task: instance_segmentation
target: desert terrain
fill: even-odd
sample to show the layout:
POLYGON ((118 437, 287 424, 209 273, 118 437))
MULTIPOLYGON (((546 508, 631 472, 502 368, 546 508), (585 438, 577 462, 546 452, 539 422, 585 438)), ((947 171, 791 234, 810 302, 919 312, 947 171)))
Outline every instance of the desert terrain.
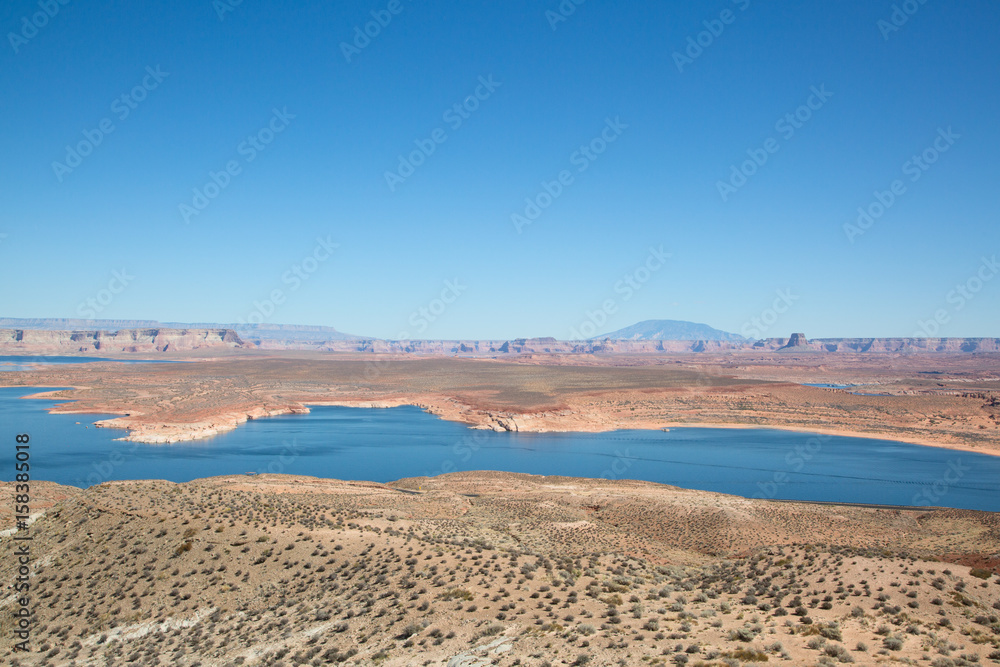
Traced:
MULTIPOLYGON (((30 578, 35 611, 34 654, 11 654, 10 616, 0 621, 0 660, 12 665, 450 665, 745 665, 774 662, 797 665, 878 664, 975 665, 1000 661, 1000 521, 996 514, 953 510, 898 510, 761 501, 640 482, 592 480, 481 472, 408 479, 385 485, 277 475, 220 477, 178 484, 161 481, 110 482, 84 490, 40 484, 44 512, 30 528, 33 558, 30 578)), ((0 578, 12 582, 14 541, 3 538, 0 578)), ((2 485, 0 508, 11 508, 12 484, 2 485)))
MULTIPOLYGON (((942 667, 1000 663, 1000 514, 959 510, 873 507, 756 500, 647 483, 471 471, 383 484, 276 475, 219 477, 180 484, 154 480, 105 483, 85 489, 33 481, 30 580, 34 614, 32 653, 13 653, 12 617, 0 617, 0 660, 13 665, 400 665, 691 665, 728 667, 774 662, 796 665, 919 664, 942 667)), ((121 437, 150 444, 211 437, 251 420, 327 404, 383 407, 410 404, 474 428, 537 431, 590 431, 687 426, 767 427, 881 438, 1000 455, 1000 353, 946 347, 923 353, 810 349, 807 345, 653 353, 540 351, 529 343, 500 353, 391 352, 259 349, 225 333, 159 332, 147 339, 126 335, 82 354, 178 363, 41 365, 0 376, 0 386, 62 387, 33 396, 58 399, 55 412, 116 414, 97 425, 121 430, 121 437)), ((0 486, 0 578, 15 581, 14 486, 0 486)), ((13 608, 16 598, 9 583, 0 607, 13 608)))
POLYGON ((123 430, 122 438, 145 443, 163 443, 208 437, 237 427, 246 420, 290 412, 306 412, 311 404, 370 406, 417 405, 434 414, 478 428, 529 431, 601 431, 625 428, 667 428, 679 426, 767 427, 880 438, 1000 455, 1000 354, 951 352, 920 354, 770 351, 637 354, 519 354, 471 357, 254 350, 220 345, 153 354, 151 358, 198 362, 130 365, 100 362, 77 365, 39 366, 30 371, 0 374, 0 386, 73 387, 37 396, 67 400, 54 409, 58 412, 95 412, 121 415, 98 425, 123 430), (803 383, 851 385, 845 388, 810 387, 803 383))

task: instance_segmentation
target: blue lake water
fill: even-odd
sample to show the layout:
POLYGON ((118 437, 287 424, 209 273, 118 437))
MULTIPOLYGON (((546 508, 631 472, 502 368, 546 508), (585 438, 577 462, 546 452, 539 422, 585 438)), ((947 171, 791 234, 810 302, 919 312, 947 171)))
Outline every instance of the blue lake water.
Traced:
POLYGON ((19 399, 40 389, 0 388, 0 409, 7 462, 0 458, 0 480, 12 480, 14 434, 30 433, 32 477, 83 487, 113 479, 165 479, 178 482, 204 477, 248 472, 270 472, 385 482, 402 478, 462 470, 504 470, 534 474, 637 479, 752 497, 905 505, 929 505, 1000 511, 1000 457, 863 438, 821 436, 777 430, 677 428, 669 431, 633 430, 602 433, 499 433, 469 429, 461 424, 441 420, 414 407, 371 409, 314 406, 310 415, 287 415, 248 422, 234 431, 206 440, 157 446, 113 440, 125 431, 94 428, 93 422, 108 415, 50 415, 45 410, 56 401, 19 399))
POLYGON ((97 362, 112 362, 133 364, 138 363, 187 363, 177 360, 151 360, 117 359, 97 357, 44 355, 0 355, 0 371, 21 371, 29 369, 32 365, 65 364, 71 364, 97 362))

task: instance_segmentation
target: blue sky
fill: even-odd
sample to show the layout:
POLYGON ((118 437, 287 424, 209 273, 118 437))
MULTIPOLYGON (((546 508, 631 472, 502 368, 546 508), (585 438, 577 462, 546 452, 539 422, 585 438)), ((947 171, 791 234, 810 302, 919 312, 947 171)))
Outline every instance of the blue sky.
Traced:
POLYGON ((0 315, 321 324, 385 338, 502 338, 610 331, 648 318, 692 320, 759 337, 802 331, 811 337, 936 335, 997 337, 1000 284, 993 258, 1000 250, 996 203, 1000 126, 999 4, 987 1, 765 3, 755 0, 674 3, 481 1, 443 5, 414 1, 263 3, 243 1, 57 3, 11 0, 0 11, 0 116, 3 120, 0 225, 0 315), (858 227, 858 208, 877 214, 858 227), (376 36, 354 41, 366 26, 376 36))

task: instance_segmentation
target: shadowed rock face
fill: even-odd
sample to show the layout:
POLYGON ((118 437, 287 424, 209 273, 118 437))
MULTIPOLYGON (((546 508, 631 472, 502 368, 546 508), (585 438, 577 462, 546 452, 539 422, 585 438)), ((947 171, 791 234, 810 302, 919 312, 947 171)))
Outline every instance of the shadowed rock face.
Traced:
MULTIPOLYGON (((785 350, 791 348, 797 348, 806 346, 807 342, 804 333, 793 333, 786 344, 780 349, 785 350)), ((822 351, 831 351, 828 347, 824 347, 822 351)))

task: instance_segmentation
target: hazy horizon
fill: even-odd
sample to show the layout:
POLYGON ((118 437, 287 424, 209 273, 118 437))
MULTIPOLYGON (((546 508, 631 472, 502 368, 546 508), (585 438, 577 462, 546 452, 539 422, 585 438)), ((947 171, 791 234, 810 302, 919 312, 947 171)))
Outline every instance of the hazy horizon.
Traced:
MULTIPOLYGON (((709 323, 659 319, 645 320, 613 330, 603 331, 596 335, 576 338, 555 336, 547 334, 533 335, 517 335, 504 338, 496 338, 485 336, 474 336, 462 338, 428 337, 384 338, 356 331, 348 331, 329 325, 299 322, 264 322, 260 324, 231 322, 187 322, 156 320, 136 320, 132 318, 116 318, 85 321, 73 330, 85 330, 88 326, 98 329, 114 330, 113 322, 144 322, 153 327, 161 326, 170 328, 181 325, 196 328, 207 326, 246 328, 259 327, 265 329, 269 328, 296 327, 307 329, 331 329, 342 335, 360 339, 384 340, 389 342, 406 340, 421 341, 440 341, 485 340, 503 341, 521 339, 554 338, 561 341, 574 340, 601 339, 625 329, 629 329, 648 322, 671 322, 708 327, 724 334, 744 335, 737 332, 726 331, 713 326, 709 323)), ((1000 338, 1000 335, 974 336, 876 336, 866 335, 844 336, 812 335, 808 332, 796 331, 774 331, 772 335, 760 336, 743 336, 746 340, 787 339, 794 333, 805 334, 808 340, 839 339, 898 338, 954 338, 958 339, 979 338, 1000 338)), ((79 320, 75 318, 26 318, 0 317, 0 319, 27 320, 79 320)), ((706 340, 703 338, 691 337, 672 340, 706 340)), ((50 327, 44 327, 39 330, 55 330, 50 327)), ((10 328, 5 324, 0 324, 0 328, 10 328)))

